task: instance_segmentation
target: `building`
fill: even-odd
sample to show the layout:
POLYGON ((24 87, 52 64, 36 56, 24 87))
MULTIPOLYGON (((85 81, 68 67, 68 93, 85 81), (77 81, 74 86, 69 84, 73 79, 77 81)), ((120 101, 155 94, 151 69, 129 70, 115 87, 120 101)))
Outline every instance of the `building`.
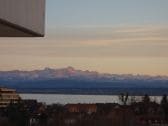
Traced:
POLYGON ((107 117, 110 121, 110 124, 113 126, 136 126, 135 123, 135 119, 134 115, 135 116, 132 110, 133 109, 131 109, 128 107, 124 107, 116 106, 116 107, 112 109, 109 113, 107 117))
POLYGON ((160 116, 162 115, 153 115, 155 114, 151 115, 153 114, 149 115, 145 114, 147 115, 142 115, 136 116, 136 125, 139 126, 168 126, 168 124, 163 117, 160 116))
POLYGON ((91 114, 89 113, 93 113, 97 112, 97 108, 96 104, 68 104, 65 106, 68 111, 68 112, 75 113, 79 113, 83 112, 87 113, 91 114))
POLYGON ((8 107, 6 106, 8 105, 12 102, 13 103, 18 103, 18 102, 21 98, 20 97, 16 92, 16 90, 12 89, 4 88, 0 88, 0 108, 8 107))
POLYGON ((45 0, 0 0, 0 37, 43 37, 45 33, 45 0))

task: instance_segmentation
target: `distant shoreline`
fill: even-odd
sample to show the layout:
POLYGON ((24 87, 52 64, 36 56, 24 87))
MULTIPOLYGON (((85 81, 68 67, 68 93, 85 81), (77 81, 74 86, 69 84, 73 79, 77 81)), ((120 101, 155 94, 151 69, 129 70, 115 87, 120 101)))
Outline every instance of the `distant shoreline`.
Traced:
MULTIPOLYGON (((17 92, 20 94, 44 94, 48 95, 46 94, 53 95, 100 95, 104 96, 102 95, 107 96, 116 96, 119 95, 118 96, 122 93, 118 94, 107 94, 95 93, 58 93, 54 92, 56 93, 52 92, 17 92)), ((137 95, 136 93, 136 95, 132 94, 129 94, 129 96, 143 96, 146 94, 141 94, 137 95)), ((162 95, 160 94, 161 95, 154 94, 152 95, 148 95, 151 96, 163 96, 163 93, 162 95)))

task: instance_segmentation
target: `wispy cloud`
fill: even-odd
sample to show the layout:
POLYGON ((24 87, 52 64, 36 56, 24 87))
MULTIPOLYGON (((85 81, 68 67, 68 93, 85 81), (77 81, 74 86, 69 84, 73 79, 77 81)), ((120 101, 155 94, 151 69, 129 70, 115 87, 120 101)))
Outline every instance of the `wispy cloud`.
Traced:
POLYGON ((122 42, 125 40, 127 43, 130 39, 130 41, 142 40, 141 41, 145 40, 158 41, 167 41, 168 39, 167 34, 168 36, 168 27, 166 26, 156 26, 148 25, 144 25, 142 26, 122 26, 116 27, 108 26, 110 27, 104 26, 96 26, 87 26, 69 27, 63 27, 55 29, 55 32, 53 32, 50 34, 52 37, 52 33, 54 34, 53 37, 54 37, 58 40, 63 41, 67 40, 72 41, 99 41, 100 43, 100 40, 112 40, 113 42, 117 41, 118 42, 122 42))
POLYGON ((105 26, 97 27, 99 26, 84 26, 82 27, 60 27, 47 35, 47 37, 43 38, 0 38, 0 57, 1 61, 0 65, 0 69, 6 70, 7 69, 35 69, 42 68, 47 66, 56 67, 63 67, 71 65, 76 67, 80 69, 84 69, 97 70, 102 72, 123 73, 129 73, 156 74, 163 74, 168 75, 167 67, 168 59, 168 26, 121 26, 117 27, 105 26))
POLYGON ((168 57, 168 26, 159 26, 145 25, 143 26, 121 26, 115 27, 109 26, 87 26, 69 27, 63 26, 65 27, 59 27, 51 33, 45 38, 32 38, 34 39, 26 38, 18 38, 14 39, 6 38, 5 39, 1 38, 0 41, 0 55, 11 55, 9 54, 16 55, 31 55, 44 56, 67 57, 121 57, 125 56, 130 57, 168 57))

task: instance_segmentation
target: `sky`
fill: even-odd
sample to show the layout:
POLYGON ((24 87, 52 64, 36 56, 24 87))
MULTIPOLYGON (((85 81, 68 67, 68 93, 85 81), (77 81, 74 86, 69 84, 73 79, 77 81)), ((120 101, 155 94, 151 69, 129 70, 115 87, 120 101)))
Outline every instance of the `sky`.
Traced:
POLYGON ((0 70, 4 71, 17 69, 22 70, 42 69, 46 67, 57 68, 72 66, 77 69, 97 71, 103 73, 130 74, 138 74, 161 75, 168 75, 168 0, 47 0, 46 4, 46 36, 43 38, 0 38, 0 70))

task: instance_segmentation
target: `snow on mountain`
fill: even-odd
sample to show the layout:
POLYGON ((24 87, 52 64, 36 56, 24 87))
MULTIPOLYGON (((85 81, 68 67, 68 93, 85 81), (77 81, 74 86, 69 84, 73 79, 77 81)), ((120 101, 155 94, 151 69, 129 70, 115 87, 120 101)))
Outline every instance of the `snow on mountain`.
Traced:
POLYGON ((15 70, 11 71, 0 71, 0 79, 3 80, 13 80, 17 79, 26 80, 31 80, 54 79, 58 79, 62 78, 69 79, 74 79, 90 81, 117 81, 136 80, 143 80, 147 81, 160 80, 168 80, 168 76, 158 76, 140 75, 124 74, 118 75, 120 74, 102 74, 95 71, 91 71, 85 70, 87 71, 77 70, 72 67, 66 67, 68 68, 64 68, 56 69, 46 68, 42 70, 24 71, 15 70))

